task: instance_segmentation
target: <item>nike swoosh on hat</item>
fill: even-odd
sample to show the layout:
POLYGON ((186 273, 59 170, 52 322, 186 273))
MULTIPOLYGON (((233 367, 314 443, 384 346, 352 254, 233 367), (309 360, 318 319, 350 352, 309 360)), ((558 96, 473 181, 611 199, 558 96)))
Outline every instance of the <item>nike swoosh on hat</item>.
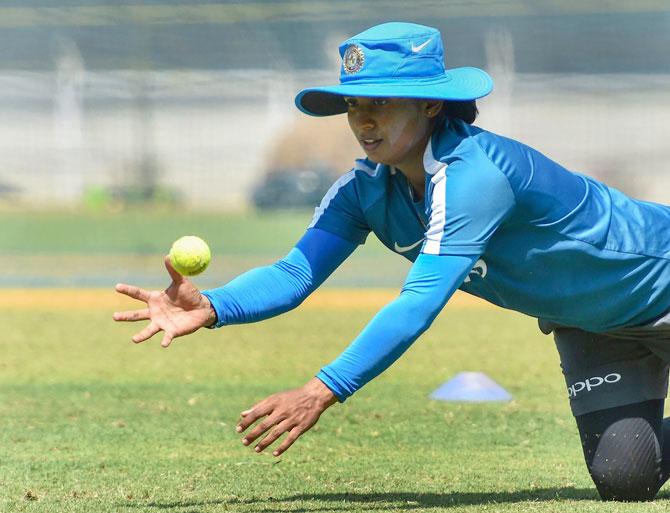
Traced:
POLYGON ((431 37, 430 39, 429 39, 420 45, 416 46, 413 43, 411 48, 412 52, 417 53, 419 52, 429 44, 432 39, 431 37))

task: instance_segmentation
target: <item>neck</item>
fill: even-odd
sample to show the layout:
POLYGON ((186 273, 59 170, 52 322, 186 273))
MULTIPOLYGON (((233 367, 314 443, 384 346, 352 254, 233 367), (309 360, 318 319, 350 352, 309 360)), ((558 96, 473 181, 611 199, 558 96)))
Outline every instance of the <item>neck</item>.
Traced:
POLYGON ((414 174, 409 174, 402 169, 398 170, 403 173, 406 178, 412 189, 412 192, 414 199, 419 200, 423 199, 424 193, 424 173, 422 169, 420 175, 414 174))
POLYGON ((413 190, 414 196, 417 199, 423 199, 425 183, 425 169, 423 163, 423 156, 427 142, 426 140, 426 144, 420 145, 421 151, 395 166, 406 178, 413 190))

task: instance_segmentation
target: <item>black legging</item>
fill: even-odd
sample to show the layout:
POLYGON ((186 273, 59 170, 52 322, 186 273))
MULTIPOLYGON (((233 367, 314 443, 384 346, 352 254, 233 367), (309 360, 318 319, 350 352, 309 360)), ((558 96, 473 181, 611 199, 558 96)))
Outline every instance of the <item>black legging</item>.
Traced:
POLYGON ((662 485, 670 476, 670 417, 663 420, 664 400, 652 400, 608 409, 586 414, 576 417, 585 458, 591 476, 602 499, 607 500, 632 501, 643 501, 653 499, 662 485))

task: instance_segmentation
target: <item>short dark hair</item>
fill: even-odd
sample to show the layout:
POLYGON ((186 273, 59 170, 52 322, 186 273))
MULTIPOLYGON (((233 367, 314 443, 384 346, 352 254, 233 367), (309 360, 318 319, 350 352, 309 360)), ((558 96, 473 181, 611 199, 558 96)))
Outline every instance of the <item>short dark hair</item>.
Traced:
POLYGON ((440 114, 444 117, 449 118, 455 118, 459 119, 471 125, 475 120, 479 112, 474 99, 470 101, 444 101, 443 107, 440 114))

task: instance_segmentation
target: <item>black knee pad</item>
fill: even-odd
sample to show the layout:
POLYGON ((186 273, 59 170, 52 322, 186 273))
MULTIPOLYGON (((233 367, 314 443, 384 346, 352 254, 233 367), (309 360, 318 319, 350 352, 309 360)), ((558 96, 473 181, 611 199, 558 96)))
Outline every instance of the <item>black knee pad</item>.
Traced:
POLYGON ((635 501, 652 500, 657 493, 660 483, 661 450, 655 432, 644 419, 635 418, 620 420, 610 425, 593 444, 589 444, 589 450, 593 451, 590 463, 587 461, 590 473, 602 498, 606 500, 635 501))
POLYGON ((647 415, 651 410, 636 411, 630 408, 627 414, 622 416, 620 411, 612 415, 608 409, 578 417, 578 425, 580 430, 585 457, 589 471, 599 493, 604 500, 632 501, 644 501, 653 499, 661 485, 661 468, 660 415, 647 415))

